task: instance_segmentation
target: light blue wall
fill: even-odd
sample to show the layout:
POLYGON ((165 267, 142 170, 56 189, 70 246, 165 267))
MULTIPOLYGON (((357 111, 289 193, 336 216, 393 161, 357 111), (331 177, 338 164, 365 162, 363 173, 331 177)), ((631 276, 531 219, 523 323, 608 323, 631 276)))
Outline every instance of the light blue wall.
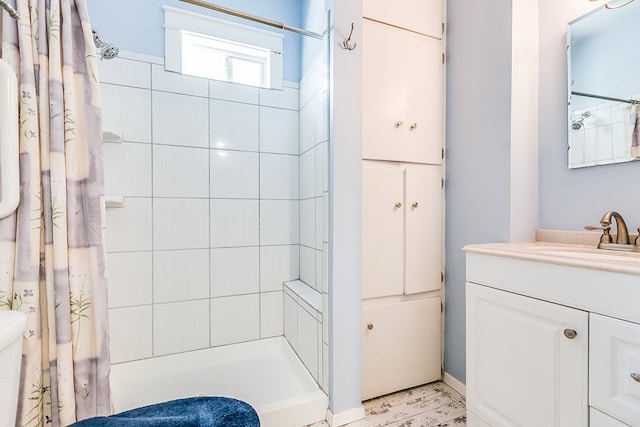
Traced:
MULTIPOLYGON (((257 26, 277 32, 281 30, 252 23, 249 21, 233 17, 175 0, 87 0, 91 25, 97 30, 104 41, 116 44, 120 49, 157 56, 164 57, 164 12, 162 7, 165 5, 192 11, 198 13, 226 19, 244 24, 257 26)), ((243 0, 216 0, 216 4, 298 27, 301 21, 301 11, 299 0, 275 0, 265 1, 243 0)), ((284 80, 300 81, 300 51, 301 35, 284 31, 284 80)))
POLYGON ((510 143, 511 63, 511 0, 479 0, 473 1, 449 0, 447 8, 447 60, 446 191, 446 300, 444 369, 459 381, 465 381, 465 257, 461 247, 473 243, 500 242, 508 240, 510 222, 510 143))
POLYGON ((539 128, 539 186, 540 228, 580 230, 587 224, 596 225, 606 210, 618 210, 623 216, 632 232, 640 225, 640 162, 610 165, 567 170, 567 109, 566 25, 583 13, 578 7, 587 7, 577 4, 558 7, 557 0, 540 0, 540 45, 539 128))

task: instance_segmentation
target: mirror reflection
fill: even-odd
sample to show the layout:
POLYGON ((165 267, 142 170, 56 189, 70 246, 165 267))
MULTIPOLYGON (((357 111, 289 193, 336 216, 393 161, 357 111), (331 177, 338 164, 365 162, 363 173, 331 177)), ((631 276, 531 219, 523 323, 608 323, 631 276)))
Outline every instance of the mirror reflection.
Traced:
POLYGON ((640 123, 640 56, 635 53, 640 45, 640 1, 634 1, 621 7, 615 8, 601 7, 570 23, 568 27, 568 147, 568 168, 576 168, 632 161, 640 158, 640 142, 637 137, 640 123))

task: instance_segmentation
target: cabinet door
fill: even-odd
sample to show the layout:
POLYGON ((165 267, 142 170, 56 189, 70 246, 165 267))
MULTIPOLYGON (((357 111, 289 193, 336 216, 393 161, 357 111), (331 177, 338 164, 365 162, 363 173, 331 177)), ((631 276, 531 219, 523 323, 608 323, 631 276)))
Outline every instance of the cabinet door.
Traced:
POLYGON ((364 19, 363 27, 363 159, 405 161, 417 163, 441 164, 441 154, 443 130, 443 73, 441 41, 426 36, 364 19))
POLYGON ((588 426, 588 314, 582 311, 478 285, 467 283, 466 289, 467 409, 491 427, 507 426, 556 427, 588 426), (565 337, 565 330, 578 332, 573 339, 565 337))
POLYGON ((441 286, 442 256, 442 205, 441 170, 440 166, 424 165, 408 165, 405 171, 405 271, 404 294, 410 294, 438 290, 441 286))
POLYGON ((407 122, 404 131, 408 139, 403 157, 406 161, 434 164, 442 164, 442 154, 444 127, 444 116, 443 112, 444 100, 443 68, 442 57, 443 50, 441 41, 425 36, 413 35, 405 47, 407 86, 406 95, 406 111, 405 118, 407 122))
POLYGON ((391 295, 398 295, 403 293, 403 210, 403 171, 400 167, 392 165, 375 165, 364 163, 362 169, 362 299, 391 295))
POLYGON ((640 426, 640 325, 591 313, 590 324, 590 405, 632 426, 640 426))
POLYGON ((363 0, 363 14, 365 17, 435 37, 442 38, 443 8, 442 0, 398 0, 391 2, 387 0, 363 0))
POLYGON ((627 427, 628 425, 621 422, 593 408, 590 408, 590 418, 589 427, 627 427))
POLYGON ((441 379, 441 309, 439 297, 402 302, 363 307, 362 314, 362 396, 363 400, 441 379))

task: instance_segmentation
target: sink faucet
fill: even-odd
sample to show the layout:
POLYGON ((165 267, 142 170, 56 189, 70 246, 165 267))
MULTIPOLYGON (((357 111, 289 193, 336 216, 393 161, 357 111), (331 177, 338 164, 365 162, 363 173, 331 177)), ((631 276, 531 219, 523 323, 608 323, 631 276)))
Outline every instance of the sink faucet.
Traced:
POLYGON ((628 231, 626 224, 620 214, 614 211, 609 211, 605 213, 600 222, 603 228, 607 228, 611 226, 612 217, 616 222, 617 233, 616 240, 615 244, 622 244, 629 245, 630 243, 628 231))

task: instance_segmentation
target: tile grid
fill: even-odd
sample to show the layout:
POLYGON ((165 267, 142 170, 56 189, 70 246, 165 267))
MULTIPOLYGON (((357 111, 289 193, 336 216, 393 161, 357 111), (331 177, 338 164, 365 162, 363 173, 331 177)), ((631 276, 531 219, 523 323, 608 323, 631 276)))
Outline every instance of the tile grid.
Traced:
MULTIPOLYGON (((152 241, 151 245, 152 261, 152 265, 157 265, 158 261, 157 257, 160 250, 165 250, 162 248, 158 248, 158 243, 156 239, 158 233, 151 232, 152 241)), ((152 212, 156 210, 156 205, 161 198, 162 200, 162 195, 158 195, 155 186, 156 182, 153 182, 150 199, 152 212), (157 197, 154 197, 154 193, 157 197)), ((158 303, 156 291, 155 287, 152 287, 151 300, 151 307, 154 312, 154 315, 156 315, 155 310, 158 303)), ((155 124, 156 116, 155 111, 151 110, 151 114, 150 114, 153 118, 154 122, 151 123, 152 131, 154 132, 152 135, 152 139, 154 142, 157 138, 157 135, 155 134, 156 122, 155 124)), ((156 326, 155 322, 152 322, 152 336, 155 336, 156 330, 156 326)), ((152 281, 156 282, 158 278, 155 271, 152 271, 152 281)), ((208 245, 210 248, 212 246, 211 241, 211 234, 207 238, 209 244, 208 245)), ((210 286, 207 292, 210 299, 214 296, 211 294, 211 290, 210 286)), ((152 161, 152 175, 154 171, 155 172, 154 168, 158 165, 152 161)), ((152 353, 153 355, 157 355, 157 348, 153 348, 152 353)), ((150 90, 155 98, 157 90, 150 90)), ((208 265, 209 271, 210 276, 212 265, 210 264, 208 265)), ((152 143, 153 149, 159 145, 155 143, 152 143)), ((211 342, 211 334, 208 339, 210 345, 214 343, 211 342)), ((152 99, 152 108, 154 108, 155 103, 152 99)), ((211 170, 210 166, 208 172, 210 175, 211 170)), ((209 110, 211 105, 209 102, 208 108, 209 110)), ((169 144, 159 144, 165 146, 169 144)), ((209 186, 209 192, 212 190, 209 186)), ((157 270, 157 268, 153 268, 152 270, 157 270)), ((209 122, 208 126, 212 125, 209 122)), ((258 274, 260 276, 260 269, 258 274)), ((257 291, 261 294, 260 290, 257 291)), ((189 250, 188 248, 183 250, 189 250)), ((209 317, 212 315, 209 313, 209 317)), ((210 95, 210 92, 207 93, 210 95)), ((208 194, 211 196, 211 193, 208 194)), ((210 209, 210 206, 207 208, 210 209)))

